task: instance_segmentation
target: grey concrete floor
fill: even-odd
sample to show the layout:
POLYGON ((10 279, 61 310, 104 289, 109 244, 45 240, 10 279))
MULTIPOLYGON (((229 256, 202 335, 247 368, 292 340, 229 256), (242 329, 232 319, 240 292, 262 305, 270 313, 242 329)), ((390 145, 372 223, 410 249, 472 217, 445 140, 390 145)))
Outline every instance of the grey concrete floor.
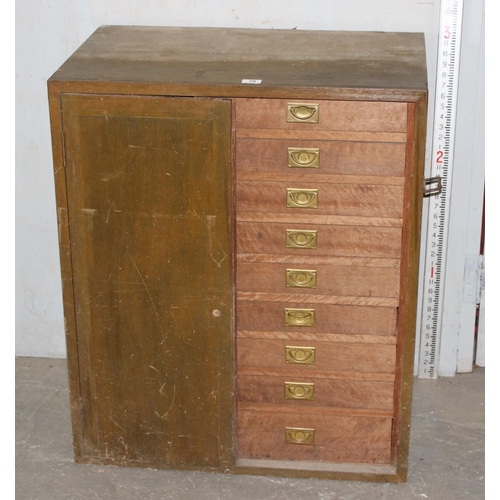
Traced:
POLYGON ((417 499, 442 500, 474 500, 485 498, 484 426, 485 416, 484 394, 485 374, 484 369, 475 369, 473 373, 435 381, 415 380, 409 462, 409 478, 406 484, 387 484, 246 476, 80 465, 73 462, 66 364, 64 359, 16 358, 16 500, 96 499, 143 500, 362 500, 394 500, 417 499))

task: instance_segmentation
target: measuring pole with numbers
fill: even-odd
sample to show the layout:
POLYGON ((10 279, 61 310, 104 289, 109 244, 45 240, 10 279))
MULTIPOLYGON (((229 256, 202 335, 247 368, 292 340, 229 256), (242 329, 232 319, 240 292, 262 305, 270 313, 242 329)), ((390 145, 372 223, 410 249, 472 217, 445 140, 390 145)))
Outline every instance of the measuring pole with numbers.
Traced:
POLYGON ((423 285, 420 347, 418 366, 418 378, 438 378, 437 367, 442 326, 442 311, 449 218, 454 147, 461 33, 462 27, 463 0, 441 0, 441 5, 434 114, 434 127, 432 141, 431 176, 440 178, 442 188, 440 193, 430 196, 429 201, 426 244, 424 257, 425 261, 423 285))

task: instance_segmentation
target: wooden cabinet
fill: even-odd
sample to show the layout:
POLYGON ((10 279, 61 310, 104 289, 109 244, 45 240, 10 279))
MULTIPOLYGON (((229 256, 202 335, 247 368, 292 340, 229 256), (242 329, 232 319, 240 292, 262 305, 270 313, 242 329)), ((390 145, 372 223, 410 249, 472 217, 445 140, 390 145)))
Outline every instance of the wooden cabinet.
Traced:
POLYGON ((400 481, 406 480, 410 420, 427 91, 422 34, 329 32, 190 28, 102 27, 51 77, 49 88, 75 456, 78 462, 306 477, 400 481))

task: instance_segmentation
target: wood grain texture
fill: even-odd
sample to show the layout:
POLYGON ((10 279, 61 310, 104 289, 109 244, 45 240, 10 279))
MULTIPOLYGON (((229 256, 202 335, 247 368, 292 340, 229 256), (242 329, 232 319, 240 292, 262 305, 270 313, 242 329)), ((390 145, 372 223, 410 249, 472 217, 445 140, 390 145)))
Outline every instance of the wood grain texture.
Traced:
MULTIPOLYGON (((123 95, 184 97, 239 98, 283 98, 316 99, 353 100, 390 102, 414 102, 422 99, 426 92, 421 89, 359 88, 318 87, 312 88, 291 85, 287 87, 277 86, 268 86, 264 87, 243 85, 222 85, 157 82, 146 82, 134 81, 133 83, 121 81, 86 81, 78 76, 73 80, 62 81, 57 71, 49 80, 56 90, 61 93, 83 93, 101 95, 123 95)), ((83 78, 88 75, 82 74, 83 78)), ((105 75, 105 70, 101 73, 105 75)))
MULTIPOLYGON (((396 473, 396 468, 390 465, 367 464, 347 464, 328 462, 322 462, 250 459, 239 459, 234 468, 225 470, 225 474, 242 474, 249 475, 312 478, 334 480, 369 481, 378 482, 401 483, 401 479, 396 473)), ((86 457, 78 463, 93 465, 129 466, 156 469, 173 469, 167 465, 143 462, 128 462, 103 458, 99 459, 94 459, 90 457, 86 457)), ((179 470, 207 472, 206 468, 194 466, 180 466, 174 467, 179 470)))
POLYGON ((290 411, 299 411, 310 406, 327 407, 356 408, 393 410, 393 403, 394 383, 377 381, 342 380, 327 378, 316 378, 297 372, 283 376, 273 376, 269 374, 253 375, 238 374, 238 401, 247 403, 283 405, 290 405, 290 411), (297 400, 284 398, 284 388, 285 382, 296 383, 307 383, 314 384, 314 400, 297 400))
POLYGON ((400 308, 401 312, 398 324, 398 341, 395 395, 395 421, 393 439, 394 445, 392 453, 394 462, 397 466, 397 475, 405 481, 407 477, 412 397, 416 317, 417 313, 420 236, 423 197, 427 108, 427 101, 425 97, 415 105, 409 103, 408 110, 411 125, 408 131, 408 180, 405 189, 405 229, 403 233, 405 251, 402 256, 406 271, 401 276, 401 282, 405 284, 400 289, 400 308))
POLYGON ((70 229, 68 217, 68 205, 65 172, 64 147, 61 108, 61 96, 53 86, 49 84, 48 88, 51 131, 57 213, 60 264, 61 269, 65 332, 70 398, 70 403, 73 439, 73 447, 75 459, 79 460, 84 455, 83 432, 81 421, 80 375, 79 368, 79 354, 76 333, 73 282, 73 274, 71 256, 71 244, 70 229))
POLYGON ((400 258, 401 252, 401 228, 332 226, 311 224, 295 224, 238 222, 237 227, 237 253, 261 253, 292 254, 301 257, 305 255, 318 256, 339 256, 400 258), (317 249, 285 248, 286 229, 305 230, 318 230, 318 236, 317 249))
POLYGON ((394 466, 388 465, 373 464, 369 465, 363 464, 347 464, 327 462, 294 461, 280 460, 252 459, 239 459, 234 470, 234 474, 246 474, 266 476, 271 475, 283 477, 310 478, 336 480, 385 482, 394 483, 400 482, 394 466))
POLYGON ((286 122, 288 100, 236 99, 236 127, 244 129, 267 129, 300 130, 314 131, 319 130, 351 131, 402 132, 406 131, 406 106, 401 103, 369 102, 337 101, 327 101, 323 102, 306 100, 297 102, 308 104, 319 104, 319 123, 290 123, 286 122))
POLYGON ((391 268, 336 266, 324 265, 318 268, 301 266, 295 267, 282 263, 253 263, 239 262, 237 269, 237 292, 248 291, 274 293, 305 294, 309 295, 324 294, 343 296, 386 297, 399 297, 399 268, 391 268), (298 269, 313 269, 317 271, 316 288, 299 288, 286 286, 286 270, 291 268, 298 269))
MULTIPOLYGON (((300 341, 310 340, 320 342, 359 343, 381 344, 390 345, 396 345, 396 337, 383 335, 379 336, 375 335, 340 334, 305 332, 300 332, 300 341)), ((296 333, 292 332, 276 331, 266 330, 268 331, 250 330, 237 330, 237 338, 256 339, 283 339, 296 341, 297 337, 296 333)))
POLYGON ((295 302, 299 302, 303 304, 323 304, 355 306, 386 307, 397 307, 399 303, 397 298, 375 297, 345 296, 311 294, 304 294, 298 293, 292 294, 287 292, 281 293, 249 292, 237 291, 237 300, 242 301, 286 302, 291 300, 295 302))
POLYGON ((236 193, 239 216, 243 212, 288 213, 291 217, 301 216, 334 215, 347 216, 401 218, 402 212, 403 186, 356 184, 338 184, 309 181, 295 182, 290 180, 283 182, 268 181, 264 179, 257 181, 239 181, 236 185, 236 193), (300 189, 318 189, 318 208, 287 208, 287 188, 300 189))
POLYGON ((351 257, 319 256, 311 255, 303 256, 296 254, 292 255, 257 253, 237 253, 237 262, 270 263, 283 263, 295 265, 310 264, 324 265, 347 266, 378 267, 400 268, 400 259, 371 258, 351 257))
MULTIPOLYGON (((392 418, 392 410, 357 408, 348 408, 325 406, 308 406, 306 412, 309 415, 337 416, 356 417, 381 417, 392 418)), ((295 412, 296 408, 291 409, 288 405, 282 404, 266 404, 239 402, 238 405, 238 410, 247 412, 264 413, 286 413, 291 410, 295 412)))
POLYGON ((237 172, 241 171, 289 173, 293 174, 306 172, 312 178, 319 174, 383 176, 403 176, 405 165, 405 144, 345 142, 298 140, 289 140, 236 139, 236 164, 237 172), (287 155, 288 147, 299 148, 320 148, 320 168, 288 168, 287 155))
MULTIPOLYGON (((385 177, 370 175, 357 176, 353 175, 315 174, 313 181, 321 183, 334 183, 335 185, 346 184, 384 185, 387 186, 405 186, 405 177, 385 177)), ((312 182, 308 172, 291 171, 291 170, 285 173, 275 172, 267 172, 264 176, 261 172, 245 171, 240 171, 236 172, 236 177, 237 181, 272 181, 289 183, 290 182, 295 183, 312 182)))
POLYGON ((230 151, 230 102, 128 97, 105 97, 67 95, 62 98, 65 137, 66 167, 72 246, 72 255, 85 454, 95 458, 104 457, 132 463, 139 461, 218 468, 232 464, 232 396, 233 391, 231 322, 230 151), (216 363, 206 363, 207 353, 215 353, 216 363), (194 139, 190 149, 184 147, 186 135, 194 139))
MULTIPOLYGON (((395 375, 390 373, 362 372, 319 371, 307 372, 300 370, 300 365, 288 364, 286 368, 270 368, 238 366, 238 376, 261 376, 264 374, 267 376, 280 377, 287 380, 291 377, 297 378, 304 377, 312 377, 316 379, 341 380, 374 381, 389 382, 394 386, 395 375)), ((392 416, 393 407, 391 402, 391 412, 388 416, 392 416)), ((392 402, 392 394, 391 399, 392 402)))
POLYGON ((238 128, 235 135, 239 139, 273 139, 321 141, 363 142, 380 143, 405 143, 406 138, 406 134, 402 132, 369 132, 349 131, 327 130, 298 130, 276 129, 256 129, 238 128))
MULTIPOLYGON (((405 408, 401 408, 401 390, 399 390, 403 382, 403 375, 404 367, 403 360, 404 346, 407 341, 404 325, 406 320, 405 315, 407 300, 407 276, 405 277, 408 267, 411 250, 407 245, 404 245, 401 259, 404 266, 404 270, 401 274, 400 299, 400 308, 402 315, 398 318, 397 333, 397 358, 395 374, 394 413, 395 418, 394 421, 391 453, 393 462, 396 463, 398 451, 400 454, 399 434, 401 430, 400 421, 405 418, 405 408)), ((406 161, 408 174, 406 178, 404 203, 405 215, 406 220, 403 229, 402 240, 407 242, 410 237, 410 229, 412 222, 412 214, 409 212, 412 201, 412 180, 414 168, 414 155, 415 143, 414 139, 415 129, 415 106, 412 104, 408 106, 408 115, 407 148, 406 161)))
POLYGON ((321 341, 302 338, 301 334, 296 334, 294 339, 238 338, 237 364, 241 367, 275 368, 306 373, 310 373, 326 371, 356 373, 377 373, 394 374, 396 358, 395 345, 371 344, 358 342, 354 343, 344 343, 325 340, 321 341), (291 364, 285 362, 285 346, 316 346, 316 361, 314 365, 291 364))
POLYGON ((302 99, 309 88, 317 95, 323 90, 343 89, 344 95, 375 96, 379 99, 385 95, 387 99, 415 99, 427 85, 425 51, 422 33, 343 32, 287 30, 118 26, 104 26, 99 28, 65 63, 51 78, 56 81, 106 82, 120 82, 150 84, 167 82, 179 86, 178 95, 187 95, 191 88, 202 87, 202 91, 211 86, 222 88, 223 96, 232 97, 231 91, 239 90, 242 95, 262 95, 272 90, 302 89, 302 99), (259 78, 263 80, 261 86, 241 84, 243 78, 259 78))
POLYGON ((301 412, 273 413, 238 411, 238 458, 253 458, 307 460, 358 463, 389 463, 392 419, 388 418, 308 415, 304 408, 301 412), (315 428, 315 445, 285 444, 285 427, 315 428))
POLYGON ((290 212, 282 213, 243 212, 236 215, 236 222, 282 223, 309 224, 311 223, 326 226, 345 226, 382 227, 401 228, 403 224, 402 218, 389 218, 373 217, 351 216, 323 215, 315 215, 308 211, 291 210, 290 212))
POLYGON ((308 303, 307 308, 315 309, 316 319, 315 326, 311 327, 286 326, 284 322, 284 308, 302 308, 302 304, 294 301, 292 296, 289 301, 285 303, 237 300, 237 328, 244 330, 265 330, 288 331, 292 330, 330 333, 349 334, 395 335, 397 308, 350 306, 308 303))

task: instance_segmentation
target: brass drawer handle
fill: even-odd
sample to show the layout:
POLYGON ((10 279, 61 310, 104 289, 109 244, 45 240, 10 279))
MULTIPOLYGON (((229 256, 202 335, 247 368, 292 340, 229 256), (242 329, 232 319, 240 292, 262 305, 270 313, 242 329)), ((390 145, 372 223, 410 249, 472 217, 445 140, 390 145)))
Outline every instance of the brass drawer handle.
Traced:
POLYGON ((314 123, 319 123, 319 104, 290 103, 287 103, 287 122, 314 123))
POLYGON ((285 308, 285 326, 315 327, 315 309, 307 309, 285 308))
POLYGON ((320 164, 320 153, 319 148, 288 148, 288 167, 299 168, 319 168, 320 164))
POLYGON ((309 208, 318 209, 318 203, 319 189, 301 189, 287 188, 287 208, 309 208))
POLYGON ((309 288, 316 288, 317 280, 317 271, 315 270, 286 269, 286 287, 309 288))
POLYGON ((317 247, 317 230, 294 230, 286 229, 286 248, 293 248, 316 249, 317 247))
POLYGON ((288 444, 314 445, 314 438, 315 428, 301 428, 285 427, 285 443, 288 444))
POLYGON ((285 382, 284 387, 284 399, 305 400, 314 400, 314 383, 303 383, 285 382))
POLYGON ((316 364, 316 347, 286 346, 285 349, 285 362, 292 364, 309 364, 311 365, 316 364))

